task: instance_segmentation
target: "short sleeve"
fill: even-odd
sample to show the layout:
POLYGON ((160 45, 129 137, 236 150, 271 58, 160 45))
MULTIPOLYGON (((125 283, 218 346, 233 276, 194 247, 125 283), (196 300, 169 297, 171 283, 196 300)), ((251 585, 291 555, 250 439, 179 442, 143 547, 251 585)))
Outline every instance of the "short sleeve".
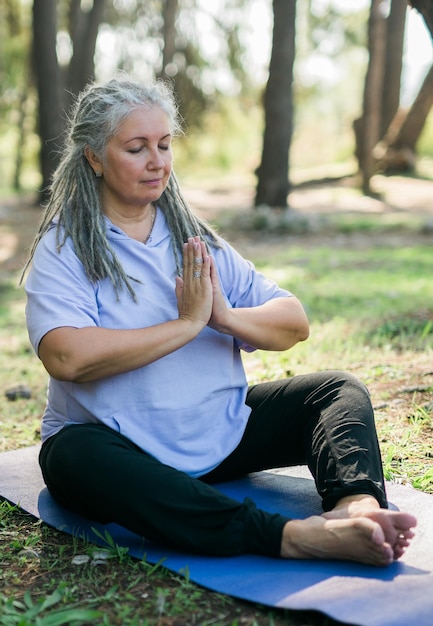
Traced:
POLYGON ((87 277, 81 263, 74 252, 72 244, 69 239, 59 250, 57 249, 55 228, 52 228, 43 238, 37 247, 26 284, 27 303, 26 308, 26 317, 29 337, 34 350, 38 352, 39 343, 45 334, 55 328, 69 326, 79 328, 99 325, 97 304, 94 287, 87 277))

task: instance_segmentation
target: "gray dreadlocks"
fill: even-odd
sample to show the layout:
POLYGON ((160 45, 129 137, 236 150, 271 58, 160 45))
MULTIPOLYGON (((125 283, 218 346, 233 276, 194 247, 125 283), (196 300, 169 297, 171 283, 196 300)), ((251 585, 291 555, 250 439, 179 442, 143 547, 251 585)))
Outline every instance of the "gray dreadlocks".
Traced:
MULTIPOLYGON (((31 263, 38 243, 50 227, 54 218, 58 218, 57 231, 57 248, 59 252, 68 237, 72 239, 76 253, 81 262, 90 281, 95 282, 107 278, 111 281, 117 294, 125 287, 135 300, 135 294, 131 282, 131 277, 127 276, 106 237, 106 227, 99 192, 99 183, 85 156, 85 150, 89 148, 103 159, 108 141, 114 136, 122 122, 136 109, 144 106, 161 108, 169 117, 172 135, 179 135, 181 131, 178 110, 174 96, 169 86, 160 81, 145 86, 127 79, 114 79, 103 85, 90 84, 77 99, 71 116, 62 159, 53 176, 49 197, 42 220, 23 271, 22 278, 31 263)), ((164 213, 170 232, 178 274, 182 271, 182 245, 189 237, 198 235, 213 247, 220 247, 218 236, 208 223, 192 213, 180 190, 175 174, 172 172, 166 188, 158 201, 158 206, 164 213)))

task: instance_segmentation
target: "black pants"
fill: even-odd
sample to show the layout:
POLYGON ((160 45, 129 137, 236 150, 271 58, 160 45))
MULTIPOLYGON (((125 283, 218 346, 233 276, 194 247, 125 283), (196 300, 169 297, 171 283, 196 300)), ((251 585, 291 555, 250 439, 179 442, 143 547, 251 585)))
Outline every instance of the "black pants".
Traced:
POLYGON ((329 510, 344 496, 355 494, 372 494, 383 508, 387 507, 382 468, 371 403, 365 386, 353 376, 335 370, 255 385, 248 390, 247 402, 252 411, 244 436, 237 448, 211 473, 197 479, 161 463, 120 434, 103 425, 90 424, 68 426, 42 444, 40 462, 47 488, 58 503, 88 518, 105 523, 115 522, 147 538, 192 551, 221 555, 233 555, 248 552, 279 556, 282 530, 288 518, 259 510, 249 498, 240 503, 215 489, 211 483, 229 480, 259 470, 307 463, 312 473, 325 510, 329 510))

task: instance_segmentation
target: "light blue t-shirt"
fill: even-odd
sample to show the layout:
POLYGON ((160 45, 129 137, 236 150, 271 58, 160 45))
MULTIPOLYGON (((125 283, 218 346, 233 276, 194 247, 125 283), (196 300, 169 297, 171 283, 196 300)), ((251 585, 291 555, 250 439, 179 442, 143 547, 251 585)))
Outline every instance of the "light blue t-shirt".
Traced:
MULTIPOLYGON (((194 476, 200 476, 214 469, 239 444, 251 409, 245 405, 247 383, 240 355, 240 346, 234 338, 206 327, 194 340, 172 353, 142 368, 89 383, 72 383, 49 379, 47 404, 42 423, 42 441, 46 440, 66 425, 91 422, 104 424, 121 433, 162 462, 194 476)), ((146 327, 178 318, 175 284, 176 267, 168 228, 162 211, 158 210, 151 238, 146 245, 131 238, 107 220, 107 237, 128 276, 141 282, 132 282, 137 298, 135 303, 125 288, 120 292, 118 300, 110 280, 106 279, 94 284, 89 281, 69 239, 59 252, 56 246, 56 229, 54 225, 38 245, 26 285, 28 299, 26 313, 30 340, 36 353, 42 337, 53 328, 68 326, 79 328, 95 326, 113 329, 132 329, 146 327)), ((291 295, 258 272, 227 243, 223 241, 223 247, 212 251, 228 306, 237 307, 253 307, 272 299, 291 295)))

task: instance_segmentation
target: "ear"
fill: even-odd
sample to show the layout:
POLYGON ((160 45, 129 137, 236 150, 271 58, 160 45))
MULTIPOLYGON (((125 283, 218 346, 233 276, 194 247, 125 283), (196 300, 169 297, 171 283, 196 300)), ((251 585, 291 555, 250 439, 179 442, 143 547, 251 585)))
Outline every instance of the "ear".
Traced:
POLYGON ((101 176, 103 171, 103 167, 101 159, 95 154, 93 150, 88 147, 85 147, 84 154, 94 172, 96 176, 101 176))

